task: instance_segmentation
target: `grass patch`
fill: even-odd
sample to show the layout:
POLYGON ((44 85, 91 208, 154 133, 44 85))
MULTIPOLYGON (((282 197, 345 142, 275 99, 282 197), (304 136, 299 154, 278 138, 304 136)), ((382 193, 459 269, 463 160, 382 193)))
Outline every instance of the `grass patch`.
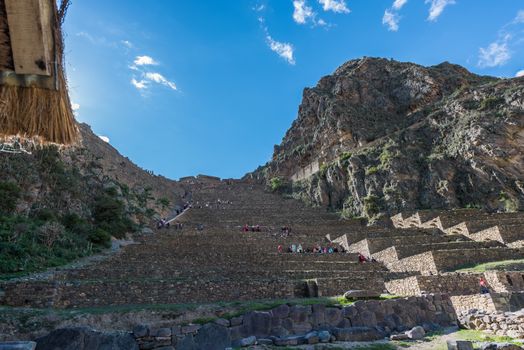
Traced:
POLYGON ((505 343, 509 343, 521 346, 524 345, 524 343, 518 342, 514 339, 510 337, 504 336, 499 336, 478 331, 474 330, 459 330, 456 334, 457 338, 463 340, 475 342, 486 342, 505 343))
POLYGON ((505 270, 520 271, 524 270, 524 259, 518 259, 514 260, 509 260, 485 263, 477 265, 465 267, 455 271, 457 272, 482 273, 487 271, 494 270, 505 270))

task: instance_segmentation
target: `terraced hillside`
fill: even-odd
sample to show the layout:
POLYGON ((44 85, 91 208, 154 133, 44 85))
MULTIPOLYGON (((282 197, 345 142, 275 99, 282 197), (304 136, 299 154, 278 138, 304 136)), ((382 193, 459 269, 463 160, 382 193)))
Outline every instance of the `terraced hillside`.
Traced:
MULTIPOLYGON (((194 206, 177 218, 168 229, 157 230, 153 235, 141 236, 136 244, 130 245, 108 259, 86 267, 59 272, 42 279, 23 279, 4 283, 2 303, 11 306, 28 306, 65 308, 133 304, 164 304, 326 296, 339 295, 350 289, 362 289, 380 293, 390 281, 453 269, 463 265, 524 257, 521 250, 510 248, 498 241, 478 242, 461 233, 447 234, 435 227, 366 227, 358 220, 342 221, 334 214, 306 206, 298 201, 267 192, 260 185, 234 180, 222 181, 204 178, 188 178, 181 183, 194 206), (349 253, 309 254, 278 253, 277 247, 300 243, 304 248, 317 245, 327 246, 337 242, 349 249, 349 253), (375 257, 379 263, 358 263, 358 253, 375 257), (243 232, 242 227, 246 224, 250 226, 260 225, 260 232, 243 232), (291 234, 285 237, 280 233, 283 226, 291 227, 291 234), (445 258, 437 264, 437 256, 454 256, 459 258, 453 259, 445 258), (181 223, 184 229, 177 229, 176 223, 181 223), (329 244, 326 235, 335 239, 329 244)), ((401 226, 397 216, 396 225, 401 226)))

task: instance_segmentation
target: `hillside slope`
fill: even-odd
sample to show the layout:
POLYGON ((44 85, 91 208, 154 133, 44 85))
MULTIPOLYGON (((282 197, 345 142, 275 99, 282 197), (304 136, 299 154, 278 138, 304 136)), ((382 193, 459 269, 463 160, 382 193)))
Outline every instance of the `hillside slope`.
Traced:
POLYGON ((298 116, 275 151, 271 162, 246 176, 267 181, 278 177, 293 181, 293 194, 315 204, 343 210, 345 216, 364 216, 370 218, 403 210, 426 208, 446 208, 481 207, 490 210, 515 210, 524 208, 524 161, 524 79, 499 79, 474 75, 462 67, 446 63, 431 67, 374 58, 364 58, 345 63, 331 75, 321 79, 315 88, 305 89, 298 116))
POLYGON ((143 227, 151 224, 155 217, 168 215, 179 202, 183 191, 177 183, 143 170, 121 155, 111 146, 92 133, 87 125, 83 124, 79 126, 81 133, 81 143, 75 147, 61 149, 51 146, 36 149, 30 154, 18 154, 0 153, 0 199, 0 273, 24 273, 66 263, 79 257, 95 253, 108 245, 111 237, 122 238, 141 231, 143 227))

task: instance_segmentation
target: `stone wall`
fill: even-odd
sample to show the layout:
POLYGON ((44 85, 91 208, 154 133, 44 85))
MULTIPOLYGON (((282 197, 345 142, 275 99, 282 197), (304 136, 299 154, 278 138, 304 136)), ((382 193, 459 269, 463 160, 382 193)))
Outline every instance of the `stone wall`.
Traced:
POLYGON ((308 166, 307 166, 299 170, 294 174, 292 175, 291 180, 294 181, 298 181, 309 178, 311 176, 320 170, 320 165, 318 160, 311 162, 308 166))
POLYGON ((421 295, 421 290, 420 290, 417 276, 408 277, 403 279, 399 279, 388 281, 385 285, 387 290, 390 294, 402 296, 416 296, 421 295))
POLYGON ((494 271, 488 271, 484 273, 486 280, 492 289, 498 292, 515 292, 524 291, 524 272, 494 271))
POLYGON ((360 301, 351 306, 341 307, 329 307, 324 305, 290 306, 285 304, 268 311, 256 311, 228 319, 218 319, 205 325, 190 324, 182 326, 176 325, 169 327, 157 328, 149 326, 137 326, 133 332, 142 350, 163 346, 172 346, 178 348, 190 348, 194 345, 208 349, 219 348, 212 345, 204 345, 210 339, 220 344, 220 348, 252 344, 256 341, 260 344, 293 345, 319 342, 322 335, 338 340, 378 340, 394 332, 401 332, 418 325, 437 324, 441 326, 455 325, 458 320, 450 299, 447 295, 426 295, 422 297, 412 297, 403 299, 360 301))
POLYGON ((457 314, 467 313, 471 310, 481 310, 485 312, 496 312, 497 309, 490 294, 473 294, 471 295, 463 295, 451 296, 451 300, 454 308, 457 314))
POLYGON ((470 235, 471 238, 477 241, 484 241, 491 240, 496 241, 503 242, 502 238, 500 234, 498 226, 494 226, 478 232, 474 233, 470 235))
POLYGON ((316 279, 317 289, 318 292, 316 296, 335 296, 344 294, 344 292, 354 289, 363 289, 381 293, 384 293, 385 286, 383 277, 379 276, 368 276, 362 275, 359 279, 351 278, 320 278, 316 279))
POLYGON ((491 248, 489 249, 465 249, 458 251, 454 251, 450 250, 446 251, 437 251, 433 252, 434 261, 437 268, 437 271, 448 271, 471 264, 477 264, 494 261, 499 261, 511 259, 519 259, 524 257, 524 252, 517 250, 513 250, 505 248, 491 248))
POLYGON ((390 293, 403 296, 416 295, 420 295, 426 293, 446 293, 450 295, 465 295, 476 294, 480 293, 479 280, 480 275, 472 274, 446 274, 442 275, 422 276, 416 276, 398 280, 391 281, 386 283, 386 288, 390 293))
POLYGON ((401 260, 392 264, 388 267, 392 270, 390 271, 398 272, 419 271, 424 274, 437 273, 437 268, 435 264, 432 251, 424 253, 409 257, 401 260))
POLYGON ((507 312, 476 312, 469 314, 461 315, 459 319, 462 327, 469 329, 479 330, 501 336, 508 336, 515 339, 522 339, 524 336, 524 313, 522 312, 515 313, 507 312))
POLYGON ((372 255, 376 260, 383 263, 388 267, 395 262, 398 261, 398 257, 396 248, 394 247, 390 247, 388 248, 383 250, 372 255))

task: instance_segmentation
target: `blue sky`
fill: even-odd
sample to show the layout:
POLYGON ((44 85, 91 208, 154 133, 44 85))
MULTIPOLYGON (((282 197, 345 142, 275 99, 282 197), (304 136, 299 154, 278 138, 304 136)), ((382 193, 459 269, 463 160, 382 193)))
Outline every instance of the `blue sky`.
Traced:
POLYGON ((239 177, 270 160, 274 144, 278 144, 296 116, 304 87, 314 86, 321 77, 331 73, 345 61, 364 56, 377 56, 429 65, 447 61, 459 64, 478 74, 513 77, 524 69, 524 0, 272 0, 259 1, 243 0, 110 0, 77 1, 71 5, 65 25, 67 70, 71 94, 78 120, 90 124, 97 134, 108 138, 113 146, 140 166, 174 179, 187 175, 208 174, 223 177, 239 177))

